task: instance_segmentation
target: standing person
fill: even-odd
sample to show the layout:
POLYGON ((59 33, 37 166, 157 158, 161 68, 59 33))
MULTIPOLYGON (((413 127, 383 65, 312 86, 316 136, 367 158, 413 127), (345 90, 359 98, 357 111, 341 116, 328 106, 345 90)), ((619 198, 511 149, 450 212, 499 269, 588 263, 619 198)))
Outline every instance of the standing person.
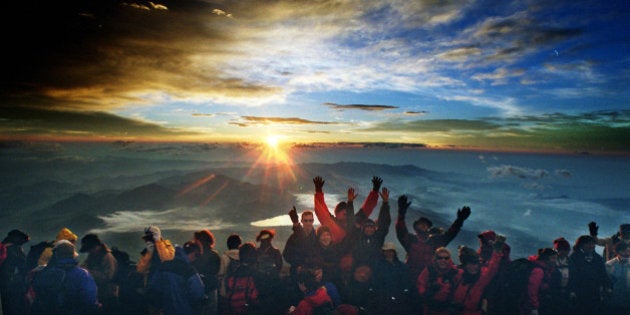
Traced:
POLYGON ((148 285, 152 280, 153 277, 159 269, 162 263, 173 260, 175 256, 175 248, 170 240, 163 238, 159 227, 151 225, 145 228, 142 238, 145 243, 145 247, 141 253, 141 256, 136 265, 136 270, 138 274, 142 276, 144 285, 143 292, 147 304, 148 312, 151 314, 156 314, 159 310, 154 298, 147 294, 148 289, 148 285))
POLYGON ((216 315, 218 311, 218 275, 221 264, 221 258, 217 251, 214 249, 215 239, 211 231, 204 229, 194 233, 194 241, 201 247, 201 256, 196 260, 192 264, 201 275, 204 283, 205 291, 207 298, 203 313, 205 315, 216 315))
POLYGON ((423 307, 424 309, 423 314, 428 315, 450 315, 451 310, 451 300, 453 293, 455 282, 459 272, 452 260, 450 251, 444 247, 436 248, 433 258, 433 263, 424 269, 417 279, 416 286, 419 295, 422 299, 424 303, 423 307))
POLYGON ((225 276, 232 271, 238 266, 239 262, 239 248, 242 243, 241 237, 237 234, 233 233, 226 239, 227 250, 222 254, 221 259, 221 264, 220 269, 218 274, 219 286, 219 297, 225 297, 225 289, 223 285, 225 276))
POLYGON ((95 281, 88 271, 78 266, 77 255, 74 244, 66 240, 56 242, 53 252, 52 258, 47 266, 40 271, 34 274, 32 285, 35 295, 35 299, 32 308, 33 314, 74 315, 91 315, 96 314, 99 310, 99 304, 97 298, 97 289, 95 281))
POLYGON ((409 308, 410 298, 414 283, 410 278, 408 268, 398 257, 395 244, 387 241, 382 247, 383 256, 376 265, 374 276, 374 283, 378 298, 377 309, 380 314, 402 315, 409 314, 412 310, 409 308))
POLYGON ((607 272, 611 279, 612 283, 612 292, 610 302, 610 312, 614 315, 625 315, 630 314, 630 245, 623 242, 618 242, 615 247, 616 257, 606 262, 606 266, 607 272))
POLYGON ((96 284, 98 291, 98 299, 102 306, 103 312, 107 314, 116 314, 118 311, 118 286, 114 283, 114 279, 117 269, 117 261, 106 244, 102 242, 96 234, 87 234, 81 240, 81 244, 80 253, 88 253, 88 256, 81 266, 87 270, 93 278, 96 284))
POLYGON ((255 240, 260 243, 259 247, 256 249, 257 263, 260 281, 258 283, 257 287, 259 291, 259 296, 261 311, 268 314, 274 314, 284 310, 284 303, 279 302, 286 298, 285 290, 280 282, 280 274, 283 264, 283 260, 281 252, 272 243, 273 239, 275 235, 275 231, 266 229, 259 232, 255 240))
POLYGON ((397 237, 400 243, 406 251, 407 255, 406 263, 410 269, 411 277, 416 279, 426 266, 430 266, 436 249, 440 247, 446 247, 456 236, 459 232, 465 220, 470 216, 471 212, 470 208, 465 206, 457 211, 457 218, 446 232, 439 234, 430 235, 429 232, 432 226, 432 221, 425 217, 421 217, 413 223, 414 234, 409 233, 406 224, 405 219, 407 211, 411 203, 404 194, 398 198, 398 216, 396 224, 396 229, 397 237))
MULTIPOLYGON (((62 227, 59 231, 53 243, 58 241, 65 240, 69 241, 76 246, 76 243, 79 237, 66 227, 62 227)), ((45 266, 48 262, 52 256, 52 247, 47 247, 49 248, 45 248, 39 257, 37 264, 39 266, 45 266)))
POLYGON ((360 230, 355 228, 350 236, 352 258, 354 267, 364 265, 366 265, 373 269, 376 263, 383 256, 382 248, 391 223, 390 209, 388 200, 389 196, 389 192, 387 188, 383 188, 380 194, 382 202, 377 221, 377 223, 371 219, 367 219, 362 222, 360 230))
MULTIPOLYGON (((346 211, 349 203, 352 204, 357 195, 352 188, 348 189, 348 197, 347 201, 342 201, 337 204, 334 210, 334 215, 330 213, 325 201, 323 190, 323 186, 325 182, 322 177, 318 176, 312 179, 315 186, 315 193, 314 197, 315 207, 315 213, 322 226, 327 226, 330 228, 334 243, 341 242, 346 235, 346 228, 349 220, 355 221, 355 218, 348 218, 348 216, 354 216, 354 213, 346 211)), ((383 180, 375 175, 372 179, 373 186, 361 208, 362 217, 357 218, 358 224, 362 223, 363 219, 367 219, 371 214, 378 202, 379 190, 383 180)))
POLYGON ((297 315, 328 314, 332 314, 336 306, 333 301, 333 298, 329 295, 329 291, 317 278, 317 273, 312 269, 307 268, 300 270, 297 276, 298 286, 303 293, 304 297, 296 306, 292 305, 289 309, 288 314, 297 315))
POLYGON ((604 248, 603 257, 605 261, 615 258, 615 253, 614 249, 615 245, 621 242, 628 244, 630 244, 630 223, 620 224, 618 232, 611 236, 606 238, 599 238, 598 235, 599 226, 594 222, 590 222, 588 226, 590 235, 594 238, 597 245, 606 247, 604 248))
POLYGON ((2 242, 2 246, 6 249, 6 257, 0 265, 0 297, 2 301, 2 313, 5 315, 10 315, 14 314, 19 315, 24 314, 26 310, 26 304, 24 300, 24 296, 27 290, 26 283, 26 255, 22 246, 30 240, 29 235, 22 231, 15 229, 9 232, 2 242))
POLYGON ((571 251, 571 245, 564 237, 558 237, 553 242, 553 249, 557 252, 556 269, 557 271, 552 279, 551 294, 552 295, 553 307, 552 314, 563 315, 568 315, 573 313, 572 306, 569 301, 569 296, 568 285, 570 276, 569 271, 568 257, 571 251))
POLYGON ((570 275, 568 284, 571 297, 575 306, 575 314, 598 314, 602 312, 603 308, 602 300, 603 298, 602 293, 611 290, 611 285, 610 280, 606 272, 604 259, 595 250, 596 243, 594 238, 588 235, 581 235, 576 241, 573 247, 573 251, 569 257, 569 271, 570 275))
POLYGON ((293 223, 293 231, 286 242, 282 254, 283 258, 290 264, 290 275, 294 278, 291 282, 296 284, 295 277, 300 269, 309 261, 309 257, 313 255, 317 240, 316 232, 313 226, 314 220, 314 215, 312 211, 307 210, 302 212, 301 217, 301 223, 298 219, 298 215, 295 206, 289 211, 289 215, 293 223))
POLYGON ((240 263, 234 272, 227 275, 225 279, 226 301, 226 311, 221 315, 243 315, 260 314, 259 292, 257 288, 259 281, 258 272, 256 268, 257 261, 255 244, 248 242, 243 244, 239 248, 239 253, 240 263))

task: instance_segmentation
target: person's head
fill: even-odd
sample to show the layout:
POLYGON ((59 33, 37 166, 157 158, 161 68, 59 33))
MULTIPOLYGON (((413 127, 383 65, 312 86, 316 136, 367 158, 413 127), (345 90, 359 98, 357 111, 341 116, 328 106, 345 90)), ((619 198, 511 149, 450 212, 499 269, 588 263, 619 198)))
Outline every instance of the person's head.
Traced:
POLYGON ((621 224, 619 228, 619 234, 622 239, 626 240, 630 239, 630 224, 621 224))
POLYGON ((320 244, 325 247, 329 246, 332 242, 332 235, 329 227, 325 226, 320 226, 317 230, 317 238, 320 244))
POLYGON ((577 238, 573 247, 574 252, 575 251, 581 251, 585 253, 592 253, 594 252, 596 243, 594 238, 592 236, 588 235, 582 235, 577 238))
POLYGON ((201 249, 199 244, 193 241, 188 241, 183 245, 183 249, 190 262, 193 262, 197 260, 201 255, 201 249))
POLYGON ((492 246, 496 240, 496 238, 497 234, 493 231, 492 230, 488 230, 483 232, 478 235, 479 241, 481 246, 492 246))
POLYGON ((433 224, 431 220, 425 217, 422 217, 415 221, 414 220, 413 226, 414 230, 418 233, 423 232, 428 232, 433 225, 433 224))
POLYGON ((354 280, 360 283, 366 283, 370 281, 372 277, 372 269, 367 265, 360 265, 355 268, 353 272, 353 276, 354 280))
POLYGON ((440 247, 435 250, 433 259, 434 261, 435 267, 440 270, 444 270, 449 269, 452 265, 451 253, 450 252, 447 248, 443 247, 440 247))
POLYGON ((376 231, 378 228, 375 222, 371 219, 367 219, 363 222, 362 227, 363 235, 370 236, 374 235, 376 231))
POLYGON ((396 249, 396 245, 394 243, 390 242, 385 242, 382 247, 382 251, 384 256, 387 261, 392 261, 396 259, 397 257, 396 249))
POLYGON ((466 273, 474 275, 478 274, 480 271, 480 255, 473 249, 467 246, 460 246, 458 249, 458 257, 461 265, 466 273))
POLYGON ((313 230, 314 218, 313 212, 309 210, 302 212, 301 217, 301 221, 303 228, 307 233, 313 230))
POLYGON ((194 240, 198 242, 200 246, 202 251, 207 248, 213 248, 215 241, 214 234, 213 236, 212 232, 207 229, 204 229, 193 233, 194 239, 194 240))
POLYGON ((549 266, 556 265, 557 260, 558 256, 557 251, 551 248, 540 248, 542 249, 538 249, 537 257, 536 259, 543 262, 549 266))
POLYGON ((56 237, 55 241, 64 240, 66 240, 72 243, 72 244, 76 244, 77 239, 78 241, 78 236, 75 234, 69 229, 65 227, 61 229, 60 230, 56 236, 56 237))
POLYGON ((624 242, 620 242, 616 244, 614 248, 616 255, 621 258, 626 259, 630 258, 630 244, 624 242))
POLYGON ((317 279, 316 273, 314 269, 308 268, 303 268, 298 272, 297 277, 297 282, 303 292, 308 292, 316 290, 320 283, 317 279))
POLYGON ((30 240, 30 236, 24 232, 20 231, 21 230, 14 229, 9 232, 2 242, 4 244, 8 244, 10 243, 15 245, 20 246, 29 241, 30 240))
POLYGON ((571 248, 570 244, 565 238, 561 237, 554 240, 553 243, 554 248, 557 252, 558 253, 558 257, 566 257, 570 254, 571 248))
POLYGON ((341 221, 344 222, 346 221, 346 211, 348 208, 348 204, 344 201, 342 201, 335 206, 335 217, 336 219, 341 221))
POLYGON ((77 257, 78 255, 76 252, 75 247, 73 243, 67 240, 60 240, 55 242, 53 249, 53 256, 57 259, 67 259, 71 258, 73 259, 77 257))
POLYGON ((254 243, 250 242, 246 242, 239 247, 239 259, 241 264, 246 265, 253 265, 256 263, 257 259, 256 247, 254 243))
POLYGON ((239 235, 234 233, 227 237, 227 246, 228 250, 237 249, 238 249, 241 244, 242 244, 242 240, 240 236, 239 235))
POLYGON ((86 252, 91 253, 95 253, 99 252, 103 247, 104 249, 104 244, 99 238, 96 234, 86 234, 81 240, 81 246, 79 250, 79 252, 84 253, 86 252))
POLYGON ((261 245, 264 244, 270 244, 275 235, 275 231, 274 230, 266 229, 260 231, 256 238, 256 241, 261 243, 261 245))

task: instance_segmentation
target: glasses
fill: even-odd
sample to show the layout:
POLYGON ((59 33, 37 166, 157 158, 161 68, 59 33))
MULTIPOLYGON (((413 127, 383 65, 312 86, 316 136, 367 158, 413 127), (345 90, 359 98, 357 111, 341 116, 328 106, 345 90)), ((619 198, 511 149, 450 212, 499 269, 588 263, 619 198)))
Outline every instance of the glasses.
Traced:
POLYGON ((302 222, 314 222, 314 219, 304 219, 306 220, 302 220, 302 222))
POLYGON ((449 260, 450 258, 450 256, 438 256, 437 255, 436 260, 449 260))

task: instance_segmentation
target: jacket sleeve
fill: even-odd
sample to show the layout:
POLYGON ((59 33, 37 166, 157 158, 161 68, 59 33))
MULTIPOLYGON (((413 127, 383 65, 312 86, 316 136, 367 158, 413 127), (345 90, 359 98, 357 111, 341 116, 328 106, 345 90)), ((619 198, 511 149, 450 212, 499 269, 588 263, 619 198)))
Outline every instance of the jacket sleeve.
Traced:
POLYGON ((326 226, 330 229, 333 243, 338 243, 345 237, 346 233, 344 229, 337 224, 333 217, 330 213, 328 208, 325 202, 323 192, 316 192, 314 197, 315 209, 315 213, 319 221, 322 226, 326 226))
POLYGON ((379 195, 377 191, 371 190, 361 207, 361 209, 365 215, 366 217, 370 217, 373 211, 376 207, 378 202, 379 195))
POLYGON ((406 224, 405 219, 404 217, 398 216, 395 227, 396 231, 396 235, 398 240, 403 247, 407 252, 409 251, 410 241, 409 242, 410 237, 406 224))
POLYGON ((378 225, 379 241, 381 242, 381 246, 384 241, 386 236, 388 233, 391 222, 391 217, 389 203, 387 202, 383 202, 380 211, 379 209, 378 225))
POLYGON ((538 309, 540 305, 539 297, 539 293, 542 282, 544 276, 544 272, 542 268, 534 268, 531 273, 529 277, 527 289, 527 303, 531 310, 538 309))
POLYGON ((425 267, 423 271, 421 272, 416 281, 416 286, 418 293, 421 297, 424 297, 428 290, 429 280, 429 272, 428 268, 425 267))
POLYGON ((463 226, 463 220, 459 219, 456 219, 449 228, 443 235, 439 236, 439 244, 435 244, 439 247, 439 246, 443 246, 446 247, 457 235, 460 231, 462 226, 463 226))
POLYGON ((81 268, 81 280, 82 284, 79 289, 78 293, 80 297, 79 301, 84 304, 85 310, 92 310, 96 311, 98 307, 97 290, 96 284, 94 280, 87 270, 81 268))
POLYGON ((174 259, 175 253, 175 249, 171 242, 169 240, 161 239, 163 240, 159 240, 155 241, 155 250, 159 255, 160 261, 164 262, 165 261, 169 261, 174 259))

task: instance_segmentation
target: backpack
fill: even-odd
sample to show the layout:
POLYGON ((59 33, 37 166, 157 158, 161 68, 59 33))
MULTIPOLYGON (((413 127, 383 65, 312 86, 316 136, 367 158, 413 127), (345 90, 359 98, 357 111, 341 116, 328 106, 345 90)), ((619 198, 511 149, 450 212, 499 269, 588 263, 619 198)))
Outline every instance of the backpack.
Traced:
POLYGON ((229 260, 229 261, 226 272, 226 277, 233 275, 240 266, 240 260, 238 260, 228 256, 229 260))
POLYGON ((63 309, 67 307, 66 302, 66 287, 65 283, 66 275, 66 271, 60 268, 52 268, 48 267, 37 272, 34 276, 34 280, 33 287, 36 292, 32 308, 35 313, 63 314, 63 309))
POLYGON ((26 270, 30 271, 38 266, 38 261, 43 252, 48 248, 53 248, 53 242, 42 241, 34 245, 31 246, 26 258, 26 270))
POLYGON ((530 275, 535 268, 542 268, 532 261, 526 258, 520 258, 511 262, 508 266, 503 276, 499 281, 499 287, 498 291, 500 295, 499 300, 501 309, 507 313, 517 314, 519 310, 519 306, 522 302, 523 297, 526 295, 530 275))
POLYGON ((229 310, 229 314, 245 314, 250 313, 253 308, 258 304, 258 291, 256 287, 254 277, 251 275, 239 275, 235 274, 227 277, 225 280, 225 285, 227 304, 229 310))

